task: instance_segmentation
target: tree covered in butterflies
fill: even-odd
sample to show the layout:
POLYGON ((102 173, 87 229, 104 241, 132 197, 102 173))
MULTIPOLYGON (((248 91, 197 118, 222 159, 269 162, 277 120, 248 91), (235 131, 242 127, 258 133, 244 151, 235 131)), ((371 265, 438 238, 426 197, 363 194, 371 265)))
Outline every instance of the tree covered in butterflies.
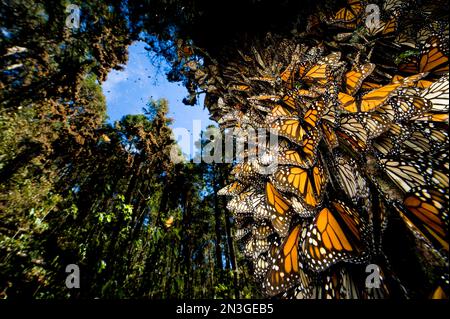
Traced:
POLYGON ((303 10, 291 3, 273 4, 274 10, 286 10, 285 14, 265 20, 267 2, 248 1, 241 5, 239 15, 247 15, 242 23, 235 22, 222 33, 210 19, 214 10, 199 3, 195 10, 182 15, 175 4, 166 8, 183 16, 181 20, 157 26, 179 25, 178 39, 159 51, 172 59, 175 74, 184 81, 191 93, 187 101, 194 101, 199 92, 206 93, 205 104, 222 128, 239 128, 239 138, 247 138, 248 132, 263 129, 279 138, 276 147, 266 141, 248 142, 231 172, 234 181, 218 192, 229 197, 228 207, 233 213, 237 226, 235 239, 252 263, 256 280, 266 296, 306 298, 448 297, 448 132, 448 4, 441 1, 372 1, 349 0, 344 2, 322 1, 316 4, 306 1, 303 10), (374 265, 379 274, 377 283, 366 285, 367 265, 374 265), (198 33, 196 27, 212 22, 207 35, 198 33), (268 21, 271 30, 263 28, 261 21, 268 21), (249 20, 259 27, 258 31, 249 26, 249 20))

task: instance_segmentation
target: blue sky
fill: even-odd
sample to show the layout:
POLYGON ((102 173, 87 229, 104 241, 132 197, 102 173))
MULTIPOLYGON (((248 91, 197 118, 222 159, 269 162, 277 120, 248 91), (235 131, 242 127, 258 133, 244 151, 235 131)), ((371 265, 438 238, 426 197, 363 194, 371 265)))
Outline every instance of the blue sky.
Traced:
POLYGON ((207 110, 203 108, 203 97, 200 98, 199 105, 191 106, 187 106, 182 103, 182 99, 187 95, 187 90, 183 87, 181 83, 171 83, 167 81, 165 73, 167 69, 167 65, 158 66, 152 65, 150 53, 145 50, 146 44, 142 42, 135 42, 129 48, 129 59, 123 71, 111 71, 108 75, 107 80, 102 84, 103 92, 106 98, 107 104, 107 111, 110 123, 119 120, 125 115, 130 114, 141 114, 143 108, 150 97, 154 99, 166 98, 169 102, 169 117, 173 118, 172 129, 183 128, 188 130, 191 136, 190 141, 182 141, 178 136, 178 140, 183 152, 191 159, 194 140, 198 140, 199 136, 193 137, 193 120, 201 121, 201 129, 205 129, 209 124, 216 124, 209 119, 209 115, 207 110))

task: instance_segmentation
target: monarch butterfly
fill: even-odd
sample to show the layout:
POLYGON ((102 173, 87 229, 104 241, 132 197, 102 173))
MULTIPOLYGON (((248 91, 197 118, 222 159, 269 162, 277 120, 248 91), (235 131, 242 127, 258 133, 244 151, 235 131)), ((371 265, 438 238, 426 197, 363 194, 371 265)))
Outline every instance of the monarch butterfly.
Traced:
POLYGON ((394 33, 397 29, 397 19, 394 17, 392 17, 389 21, 384 24, 384 27, 382 31, 382 34, 385 35, 392 33, 394 33))
POLYGON ((407 28, 405 28, 401 30, 395 39, 395 43, 399 45, 407 46, 411 48, 416 49, 417 47, 415 28, 411 27, 407 28))
MULTIPOLYGON (((420 80, 415 83, 411 83, 410 86, 414 86, 418 88, 423 89, 427 88, 433 83, 432 81, 424 80, 420 80)), ((403 77, 399 75, 394 75, 392 78, 391 83, 401 83, 404 81, 404 77, 403 77)))
POLYGON ((281 100, 282 100, 283 103, 291 108, 296 109, 298 104, 298 102, 296 98, 294 98, 293 94, 289 94, 289 93, 283 96, 281 100))
POLYGON ((324 64, 317 64, 310 68, 305 74, 302 78, 305 82, 310 83, 317 82, 322 84, 326 83, 329 78, 330 74, 330 65, 328 64, 322 63, 324 64))
POLYGON ((340 9, 336 13, 330 20, 331 23, 340 26, 344 28, 352 29, 356 27, 356 22, 363 10, 362 4, 360 0, 347 0, 348 6, 340 9))
POLYGON ((448 123, 449 121, 449 113, 441 113, 431 112, 427 112, 417 117, 413 117, 412 120, 417 121, 433 122, 437 122, 448 123))
POLYGON ((359 289, 349 271, 348 271, 343 267, 336 267, 324 272, 321 276, 319 283, 313 287, 312 291, 311 298, 318 299, 359 299, 361 296, 360 289, 359 289))
POLYGON ((349 112, 355 113, 364 112, 369 112, 375 110, 379 107, 383 105, 389 98, 393 96, 401 86, 401 84, 389 84, 379 88, 371 91, 363 95, 360 100, 358 100, 351 96, 347 94, 340 92, 338 96, 339 101, 343 109, 349 112))
POLYGON ((248 216, 250 217, 252 216, 252 212, 251 208, 246 201, 241 198, 237 197, 233 197, 230 201, 228 201, 226 208, 230 211, 234 213, 235 216, 239 216, 244 217, 248 216))
POLYGON ((418 187, 411 190, 405 197, 402 209, 398 210, 401 216, 409 228, 418 233, 428 241, 437 247, 449 251, 448 236, 448 204, 449 198, 448 191, 438 188, 422 187, 418 187))
POLYGON ((254 225, 251 231, 253 237, 259 239, 261 239, 266 238, 275 233, 274 229, 273 228, 267 221, 263 220, 264 221, 257 223, 259 224, 254 225))
POLYGON ((266 115, 266 123, 272 123, 276 120, 280 118, 282 118, 298 116, 298 112, 294 111, 296 110, 291 110, 282 106, 278 104, 273 107, 273 108, 270 113, 266 115))
POLYGON ((245 92, 250 90, 250 86, 242 84, 238 85, 233 85, 229 87, 229 90, 232 91, 238 91, 245 92))
POLYGON ((271 245, 271 243, 268 238, 259 239, 252 236, 250 236, 250 238, 245 242, 243 251, 246 256, 253 259, 257 259, 259 255, 268 251, 271 245))
POLYGON ((326 93, 326 88, 315 85, 312 85, 309 89, 298 88, 288 93, 291 97, 288 101, 296 100, 297 101, 301 102, 305 101, 304 98, 311 99, 319 98, 322 95, 326 93))
POLYGON ((365 90, 371 90, 381 88, 382 86, 381 84, 370 82, 365 81, 364 83, 363 81, 361 88, 365 90))
POLYGON ((383 9, 386 11, 390 12, 397 13, 403 10, 408 6, 409 2, 410 1, 400 0, 386 0, 383 5, 383 9))
POLYGON ((323 109, 323 107, 321 103, 317 103, 317 104, 311 107, 306 111, 304 116, 303 117, 303 121, 307 123, 313 129, 317 127, 322 115, 323 109))
POLYGON ((309 288, 311 280, 307 274, 303 271, 302 266, 299 260, 299 237, 302 225, 298 223, 290 232, 283 242, 272 262, 272 266, 268 272, 263 284, 264 291, 271 297, 291 288, 296 285, 299 285, 302 289, 306 290, 309 288))
POLYGON ((308 158, 306 159, 301 156, 299 151, 293 149, 289 149, 289 150, 282 151, 278 153, 278 163, 282 165, 293 165, 303 167, 303 168, 310 167, 312 163, 312 159, 308 158))
POLYGON ((357 211, 351 208, 339 201, 340 202, 332 202, 329 206, 322 209, 310 225, 304 228, 301 235, 301 241, 302 253, 308 261, 309 267, 313 270, 319 272, 328 268, 332 265, 342 261, 353 262, 362 262, 367 258, 364 245, 364 238, 366 229, 357 211))
MULTIPOLYGON (((381 252, 383 248, 383 241, 385 233, 386 232, 389 220, 388 218, 389 210, 390 205, 386 204, 386 200, 383 198, 379 198, 374 201, 372 207, 373 207, 373 211, 371 219, 372 219, 372 228, 373 232, 372 236, 374 249, 378 252, 381 252)), ((380 185, 376 185, 377 188, 380 185)))
POLYGON ((401 152, 403 154, 409 154, 412 156, 416 156, 421 153, 425 153, 428 155, 433 155, 448 147, 448 133, 445 126, 441 123, 425 122, 411 122, 408 127, 404 127, 404 125, 399 123, 392 125, 389 131, 378 139, 374 141, 373 145, 375 149, 385 156, 393 156, 397 155, 401 152))
POLYGON ((393 155, 397 155, 400 151, 403 142, 408 139, 411 133, 411 130, 400 123, 396 123, 391 125, 388 131, 384 133, 378 138, 374 140, 373 144, 374 150, 379 152, 382 156, 393 155))
POLYGON ((355 160, 338 152, 334 156, 333 166, 334 168, 336 178, 342 187, 348 198, 355 202, 361 198, 367 198, 369 194, 369 190, 365 180, 359 171, 355 160))
POLYGON ((386 116, 389 120, 393 122, 397 122, 407 120, 414 116, 422 115, 425 111, 430 109, 432 105, 431 101, 427 99, 422 97, 412 88, 404 89, 399 91, 398 95, 390 99, 386 104, 382 106, 378 109, 378 113, 386 116))
POLYGON ((371 63, 367 63, 362 66, 358 69, 350 71, 345 74, 345 89, 347 94, 353 96, 360 88, 362 84, 366 77, 370 75, 373 71, 375 67, 375 65, 371 63))
POLYGON ((434 154, 442 150, 447 148, 449 143, 449 138, 448 133, 446 129, 442 123, 424 122, 415 122, 410 129, 411 132, 406 140, 404 141, 402 146, 405 152, 410 151, 410 153, 423 153, 434 154))
POLYGON ((281 237, 286 236, 290 226, 292 215, 289 204, 286 200, 275 188, 271 182, 267 182, 265 190, 267 207, 270 213, 270 219, 274 228, 281 237))
POLYGON ((249 199, 249 204, 253 211, 253 216, 255 220, 270 220, 271 216, 271 212, 267 207, 267 203, 266 194, 263 192, 259 192, 253 194, 252 198, 249 199))
POLYGON ((447 38, 448 40, 448 23, 444 21, 434 21, 429 24, 424 25, 417 33, 416 35, 417 41, 420 45, 424 45, 425 44, 431 39, 434 37, 443 39, 447 38))
POLYGON ((421 95, 425 99, 431 101, 432 105, 432 111, 439 112, 449 112, 449 81, 448 76, 444 76, 437 81, 430 85, 421 95))
POLYGON ((298 200, 296 196, 292 196, 291 199, 291 206, 294 212, 300 216, 301 217, 305 218, 309 218, 314 216, 316 212, 317 211, 313 209, 309 209, 302 204, 302 202, 298 200))
POLYGON ((257 281, 258 280, 263 280, 270 266, 268 258, 265 253, 258 256, 258 258, 254 261, 253 265, 254 275, 257 281))
POLYGON ((292 61, 280 75, 281 80, 283 81, 288 89, 292 89, 294 87, 294 83, 296 72, 296 66, 298 63, 297 59, 293 59, 292 61))
POLYGON ((437 75, 441 75, 446 73, 449 71, 448 58, 443 51, 442 45, 438 37, 433 37, 425 44, 423 52, 421 54, 420 59, 414 58, 409 62, 399 66, 399 70, 406 73, 416 73, 429 72, 437 75))
POLYGON ((234 168, 232 169, 231 174, 235 176, 236 179, 244 183, 249 181, 257 176, 257 168, 254 166, 256 165, 254 161, 244 161, 236 164, 234 168))
POLYGON ((315 129, 310 131, 307 138, 304 139, 300 149, 299 150, 301 154, 303 160, 303 164, 298 166, 305 167, 311 167, 315 161, 316 159, 316 151, 322 136, 320 131, 319 129, 315 129))
POLYGON ((237 241, 241 240, 251 233, 251 229, 249 227, 246 227, 237 229, 236 230, 233 237, 237 241))
POLYGON ((284 166, 280 165, 271 178, 275 186, 280 190, 292 193, 300 197, 299 198, 306 207, 314 209, 319 205, 322 199, 324 189, 328 180, 321 162, 319 158, 315 165, 307 169, 295 166, 284 166))
POLYGON ((272 122, 270 126, 273 132, 278 135, 285 137, 297 144, 301 144, 306 133, 305 129, 303 127, 298 119, 294 118, 280 118, 272 122))
POLYGON ((217 195, 223 196, 224 195, 232 196, 241 193, 244 189, 245 187, 246 186, 238 181, 234 181, 234 182, 224 187, 217 192, 217 195))
POLYGON ((449 184, 448 185, 449 180, 445 171, 448 171, 448 164, 443 164, 439 157, 427 160, 420 159, 416 160, 408 159, 408 161, 385 159, 379 159, 381 167, 395 184, 406 193, 410 192, 412 188, 426 185, 429 186, 434 186, 442 188, 448 188, 449 184))
POLYGON ((368 26, 368 25, 365 26, 367 32, 369 36, 375 36, 381 33, 381 35, 387 35, 396 31, 397 27, 397 19, 394 17, 387 21, 388 22, 381 21, 380 20, 378 24, 373 23, 368 26))
POLYGON ((339 136, 341 140, 351 145, 355 150, 364 150, 367 148, 367 144, 369 140, 377 137, 383 133, 389 128, 389 124, 387 120, 383 115, 370 113, 371 114, 350 114, 342 118, 335 133, 339 136))
POLYGON ((330 77, 332 69, 336 67, 341 57, 341 52, 333 52, 323 58, 312 66, 310 67, 301 66, 299 72, 300 79, 305 82, 309 84, 317 83, 322 84, 327 83, 330 77))
POLYGON ((330 150, 331 150, 339 146, 338 138, 335 132, 333 127, 327 122, 322 122, 322 124, 321 124, 324 140, 330 150))

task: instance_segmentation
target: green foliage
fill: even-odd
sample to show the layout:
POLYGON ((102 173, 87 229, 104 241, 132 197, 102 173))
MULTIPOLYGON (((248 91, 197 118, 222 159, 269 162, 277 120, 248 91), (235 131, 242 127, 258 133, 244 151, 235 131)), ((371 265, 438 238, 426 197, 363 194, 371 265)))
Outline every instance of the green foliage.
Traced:
POLYGON ((141 30, 134 14, 140 4, 129 4, 128 18, 121 1, 69 1, 81 7, 81 28, 73 31, 65 26, 67 0, 54 2, 19 0, 0 5, 2 27, 0 42, 0 298, 249 298, 257 295, 231 239, 231 226, 224 200, 216 197, 214 192, 225 184, 229 170, 228 166, 170 162, 170 152, 175 145, 171 137, 169 107, 166 100, 150 100, 143 115, 129 115, 111 125, 106 123, 106 107, 100 84, 111 69, 120 69, 127 59, 127 45, 136 39, 141 30), (77 263, 81 272, 81 289, 68 290, 65 286, 65 266, 77 263))

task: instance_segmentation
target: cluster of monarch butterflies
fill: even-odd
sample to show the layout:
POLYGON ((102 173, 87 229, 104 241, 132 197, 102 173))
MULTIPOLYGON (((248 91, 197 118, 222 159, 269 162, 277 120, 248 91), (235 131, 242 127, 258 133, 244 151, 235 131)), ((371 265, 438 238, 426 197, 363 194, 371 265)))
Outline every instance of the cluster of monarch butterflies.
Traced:
POLYGON ((432 1, 389 0, 377 2, 377 22, 367 23, 371 10, 366 10, 368 3, 358 0, 348 0, 344 7, 320 11, 307 19, 306 31, 292 39, 278 38, 272 35, 239 53, 222 72, 221 89, 214 89, 215 101, 208 106, 223 128, 233 128, 246 143, 232 172, 232 182, 218 192, 229 197, 227 208, 232 211, 236 224, 235 239, 251 262, 256 280, 260 282, 263 294, 270 297, 293 298, 388 298, 395 294, 441 298, 448 296, 448 219, 449 179, 448 146, 449 84, 447 4, 432 1), (428 276, 423 292, 414 294, 397 265, 392 265, 389 254, 405 253, 404 258, 417 257, 428 276), (375 285, 367 284, 366 266, 376 264, 378 277, 375 285), (268 134, 263 138, 255 139, 251 133, 263 129, 268 134), (390 224, 395 225, 390 235, 385 235, 390 224), (271 143, 269 137, 275 136, 277 143, 271 143), (406 243, 408 247, 397 247, 406 243))

